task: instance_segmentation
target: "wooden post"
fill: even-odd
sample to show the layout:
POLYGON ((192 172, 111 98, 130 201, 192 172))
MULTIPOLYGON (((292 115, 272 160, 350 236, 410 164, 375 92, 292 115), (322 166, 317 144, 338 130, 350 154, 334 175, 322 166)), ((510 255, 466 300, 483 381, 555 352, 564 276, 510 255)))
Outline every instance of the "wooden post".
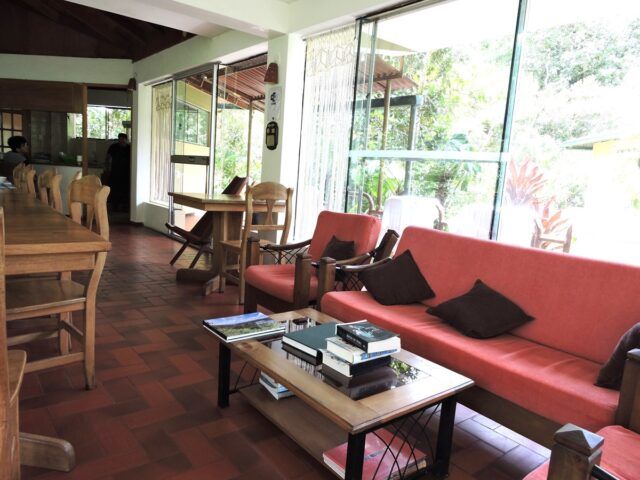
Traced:
POLYGON ((616 413, 616 423, 636 432, 640 432, 640 349, 633 349, 627 353, 627 359, 625 365, 617 412, 616 413))
POLYGON ((319 277, 318 282, 316 298, 316 307, 321 311, 321 302, 322 298, 325 294, 334 290, 335 286, 336 260, 329 257, 322 257, 320 261, 318 276, 319 277))
POLYGON ((583 429, 572 424, 567 424, 558 430, 554 436, 555 444, 552 448, 549 469, 548 480, 589 480, 594 466, 600 463, 604 439, 600 436, 583 429))
MULTIPOLYGON (((388 122, 390 110, 391 92, 391 81, 386 79, 384 99, 384 109, 382 131, 381 151, 386 149, 388 128, 388 122)), ((377 195, 377 209, 382 210, 383 177, 384 160, 381 157, 379 168, 378 190, 377 195)))
POLYGON ((248 128, 247 151, 247 158, 246 175, 248 179, 250 176, 251 154, 251 143, 252 133, 253 111, 253 98, 249 102, 249 117, 248 128))
POLYGON ((82 143, 82 173, 85 177, 88 173, 88 88, 85 83, 82 87, 82 136, 83 134, 82 143))

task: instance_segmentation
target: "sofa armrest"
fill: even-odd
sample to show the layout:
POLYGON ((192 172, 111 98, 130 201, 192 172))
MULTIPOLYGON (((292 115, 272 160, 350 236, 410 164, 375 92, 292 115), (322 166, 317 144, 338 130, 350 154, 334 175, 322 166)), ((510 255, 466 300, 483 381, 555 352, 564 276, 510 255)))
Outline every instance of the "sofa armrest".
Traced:
POLYGON ((640 432, 640 349, 635 349, 628 352, 625 365, 616 418, 616 423, 636 432, 640 432))
POLYGON ((310 279, 312 271, 311 260, 311 256, 305 251, 296 255, 295 268, 294 291, 293 299, 294 309, 307 307, 309 305, 310 287, 310 279))
POLYGON ((260 249, 267 250, 271 250, 276 252, 280 252, 290 250, 296 250, 305 247, 309 246, 311 242, 311 239, 295 243, 281 245, 279 244, 271 244, 263 245, 260 249))
POLYGON ((602 448, 605 438, 572 424, 566 424, 557 431, 554 436, 555 443, 552 448, 548 476, 548 480, 589 480, 594 474, 601 478, 614 478, 598 466, 602 456, 602 448))

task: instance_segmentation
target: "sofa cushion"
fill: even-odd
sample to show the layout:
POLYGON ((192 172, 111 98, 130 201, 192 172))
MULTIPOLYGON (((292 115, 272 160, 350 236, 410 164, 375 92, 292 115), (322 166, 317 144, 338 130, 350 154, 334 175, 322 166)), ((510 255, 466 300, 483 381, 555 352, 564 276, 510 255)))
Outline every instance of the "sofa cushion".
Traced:
POLYGON ((344 241, 339 239, 334 235, 325 247, 320 257, 329 257, 337 261, 350 259, 356 256, 355 251, 355 242, 352 240, 344 241))
POLYGON ((470 290, 466 293, 442 303, 437 306, 427 308, 428 313, 440 318, 460 332, 467 336, 480 339, 494 337, 505 333, 533 319, 523 311, 520 307, 498 292, 488 286, 478 279, 470 290))
POLYGON ((319 261, 326 246, 334 235, 344 241, 355 241, 355 254, 358 255, 365 253, 375 248, 380 231, 381 224, 379 219, 368 215, 349 214, 327 211, 322 211, 318 216, 316 226, 308 252, 314 261, 319 261))
POLYGON ((466 237, 424 228, 408 227, 404 231, 397 250, 398 254, 410 249, 423 274, 438 295, 424 304, 435 305, 466 292, 475 279, 480 278, 514 302, 536 319, 511 332, 516 335, 602 364, 609 358, 622 334, 638 321, 640 313, 640 297, 637 293, 637 287, 640 283, 640 267, 593 260, 566 254, 513 246, 496 242, 466 237))
POLYGON ((400 334, 403 348, 443 365, 474 380, 478 386, 536 413, 562 424, 570 422, 585 428, 596 430, 613 422, 618 400, 618 392, 594 386, 593 382, 600 364, 513 335, 507 334, 490 339, 480 340, 465 337, 442 321, 426 313, 422 304, 382 307, 366 292, 333 292, 324 296, 322 302, 322 312, 344 321, 367 319, 381 327, 400 334))
POLYGON ((628 352, 633 349, 640 348, 640 323, 637 323, 622 336, 610 358, 601 369, 596 380, 596 385, 607 388, 612 388, 618 390, 621 388, 623 374, 628 352))
POLYGON ((381 264, 363 272, 359 275, 359 279, 376 300, 384 305, 410 304, 434 297, 434 293, 418 268, 409 250, 389 261, 381 264))
MULTIPOLYGON (((275 297, 287 302, 293 302, 295 275, 295 264, 283 264, 281 265, 255 265, 251 266, 246 270, 245 277, 245 282, 275 297)), ((315 270, 311 272, 310 285, 309 300, 315 300, 317 292, 318 280, 315 270)))
MULTIPOLYGON (((596 433, 604 438, 603 452, 600 466, 616 477, 621 480, 637 480, 640 476, 640 434, 636 433, 618 425, 611 425, 603 428, 596 433)), ((548 472, 549 464, 547 462, 526 476, 524 480, 546 480, 548 472)))

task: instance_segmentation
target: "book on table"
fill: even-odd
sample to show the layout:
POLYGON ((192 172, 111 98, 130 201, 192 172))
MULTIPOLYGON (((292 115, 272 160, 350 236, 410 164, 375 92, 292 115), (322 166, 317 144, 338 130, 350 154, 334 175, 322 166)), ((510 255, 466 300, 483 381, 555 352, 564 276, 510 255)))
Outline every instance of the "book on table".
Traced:
POLYGON ((251 338, 272 337, 276 336, 284 332, 286 327, 283 322, 278 322, 259 312, 204 320, 202 325, 225 342, 230 343, 251 338))
POLYGON ((326 349, 327 342, 327 338, 331 337, 336 335, 336 322, 329 322, 323 324, 287 333, 282 338, 283 347, 287 352, 296 355, 299 351, 301 358, 317 366, 322 360, 322 355, 321 350, 326 349))
POLYGON ((391 350, 400 349, 400 339, 398 335, 394 333, 379 327, 366 320, 356 322, 337 325, 337 335, 346 341, 368 353, 376 353, 391 350))
MULTIPOLYGON (((405 478, 413 473, 426 467, 426 456, 424 452, 412 446, 401 437, 393 435, 390 431, 382 428, 366 435, 362 479, 373 480, 405 478)), ((344 479, 347 453, 347 442, 323 453, 323 460, 337 475, 344 479)))
POLYGON ((293 396, 293 392, 292 392, 285 386, 279 383, 274 379, 265 373, 261 371, 259 382, 276 400, 293 396))
POLYGON ((336 336, 327 339, 327 350, 340 358, 350 363, 355 364, 366 362, 379 357, 389 356, 401 350, 398 348, 372 353, 368 353, 354 345, 349 343, 340 337, 336 336))
POLYGON ((323 369, 327 367, 347 378, 359 375, 378 368, 388 366, 390 362, 391 358, 389 355, 376 357, 364 362, 353 364, 346 361, 327 350, 324 350, 322 359, 323 369))
POLYGON ((357 400, 362 398, 389 390, 397 386, 398 382, 398 374, 394 369, 388 366, 384 366, 352 377, 345 377, 324 364, 322 370, 323 378, 326 383, 340 391, 352 399, 357 400))

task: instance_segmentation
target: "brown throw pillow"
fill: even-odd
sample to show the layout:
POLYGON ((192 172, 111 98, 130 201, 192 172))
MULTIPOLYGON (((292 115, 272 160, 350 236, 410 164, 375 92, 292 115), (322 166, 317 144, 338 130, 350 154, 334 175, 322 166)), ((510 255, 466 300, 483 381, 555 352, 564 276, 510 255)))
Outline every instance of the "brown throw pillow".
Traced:
POLYGON ((635 348, 640 348, 640 323, 637 323, 626 332, 620 339, 613 353, 609 359, 600 370, 595 385, 598 386, 616 390, 620 390, 622 382, 623 373, 627 355, 629 351, 635 348))
POLYGON ((426 312, 440 318, 465 335, 474 338, 484 339, 494 337, 507 332, 533 319, 534 318, 528 315, 517 305, 503 295, 489 287, 478 279, 470 290, 465 294, 442 303, 435 307, 429 307, 426 312))
POLYGON ((361 272, 358 277, 365 287, 378 302, 384 305, 394 305, 416 303, 436 296, 417 266, 411 252, 407 250, 390 261, 383 264, 361 272))
POLYGON ((344 241, 340 240, 334 235, 325 247, 320 258, 329 257, 337 261, 346 260, 355 257, 355 241, 344 241))

